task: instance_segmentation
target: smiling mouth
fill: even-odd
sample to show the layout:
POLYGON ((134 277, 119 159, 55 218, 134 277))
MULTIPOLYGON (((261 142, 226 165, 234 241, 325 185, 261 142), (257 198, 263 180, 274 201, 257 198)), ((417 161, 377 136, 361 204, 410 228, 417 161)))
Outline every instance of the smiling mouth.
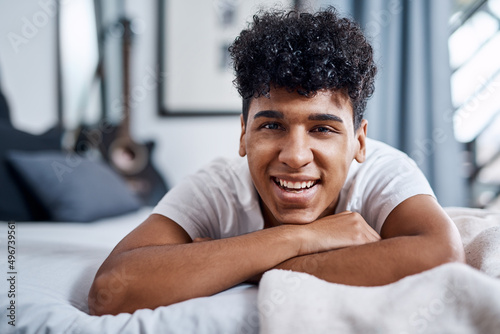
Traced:
POLYGON ((297 193, 302 192, 311 188, 318 184, 319 180, 301 181, 288 181, 274 177, 273 176, 273 180, 276 185, 282 189, 289 192, 295 192, 297 193))

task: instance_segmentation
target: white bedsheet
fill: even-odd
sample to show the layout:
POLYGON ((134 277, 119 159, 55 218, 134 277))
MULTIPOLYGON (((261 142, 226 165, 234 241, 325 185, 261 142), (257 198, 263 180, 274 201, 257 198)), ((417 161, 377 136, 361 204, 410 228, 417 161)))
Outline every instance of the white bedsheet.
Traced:
POLYGON ((7 297, 7 292, 10 288, 7 281, 8 275, 6 244, 7 234, 7 223, 0 223, 0 266, 4 275, 0 281, 0 298, 1 302, 0 333, 75 333, 79 334, 124 333, 258 333, 258 315, 256 306, 257 287, 249 285, 242 285, 211 297, 193 299, 167 307, 161 307, 154 310, 139 310, 133 314, 124 314, 98 317, 88 315, 87 296, 91 283, 98 268, 115 245, 129 232, 147 217, 151 209, 146 209, 124 216, 92 223, 16 223, 16 312, 15 327, 10 326, 7 307, 11 299, 7 297))
POLYGON ((9 305, 11 298, 5 298, 9 289, 6 245, 7 223, 0 223, 0 267, 5 276, 0 279, 0 333, 75 333, 79 334, 112 333, 323 333, 455 333, 500 333, 500 213, 492 213, 482 210, 447 208, 448 212, 459 228, 465 247, 469 266, 457 264, 445 265, 386 286, 373 288, 353 287, 329 283, 306 274, 275 270, 266 273, 258 289, 250 285, 242 285, 211 297, 199 298, 154 310, 139 310, 133 314, 97 317, 87 315, 87 293, 97 269, 115 245, 150 213, 150 209, 145 209, 133 214, 92 223, 16 223, 16 328, 8 325, 9 305))

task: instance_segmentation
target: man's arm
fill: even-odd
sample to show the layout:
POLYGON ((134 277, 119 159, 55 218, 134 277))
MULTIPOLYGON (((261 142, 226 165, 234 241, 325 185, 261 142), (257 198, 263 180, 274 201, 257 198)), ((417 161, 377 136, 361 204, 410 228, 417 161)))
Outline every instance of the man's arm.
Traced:
POLYGON ((409 275, 424 271, 444 263, 456 261, 463 262, 465 257, 459 233, 455 225, 433 197, 426 195, 417 195, 406 200, 396 207, 390 214, 384 224, 381 232, 382 240, 378 242, 293 258, 280 264, 275 268, 306 272, 328 281, 351 285, 368 286, 381 285, 391 283, 409 275))
POLYGON ((244 235, 225 239, 200 242, 193 242, 189 236, 178 224, 167 218, 160 215, 152 215, 142 224, 122 240, 103 263, 97 274, 89 293, 89 309, 91 314, 117 314, 123 312, 132 312, 141 308, 153 308, 178 302, 192 298, 211 295, 227 289, 271 268, 286 260, 297 256, 376 241, 380 238, 357 214, 344 213, 335 216, 333 224, 320 221, 305 225, 290 225, 261 230, 244 235))

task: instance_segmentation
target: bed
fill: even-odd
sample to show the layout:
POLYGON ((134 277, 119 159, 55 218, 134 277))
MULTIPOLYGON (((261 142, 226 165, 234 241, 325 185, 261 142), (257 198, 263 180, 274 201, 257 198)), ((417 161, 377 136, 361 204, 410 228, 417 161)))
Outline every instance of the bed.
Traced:
MULTIPOLYGON (((99 266, 117 243, 149 214, 150 208, 144 208, 135 212, 90 223, 47 223, 39 222, 10 224, 10 229, 8 222, 1 224, 2 245, 6 244, 8 232, 14 224, 16 238, 15 251, 15 269, 9 271, 5 247, 2 247, 1 267, 6 275, 16 277, 15 297, 8 300, 15 300, 15 327, 8 324, 10 311, 2 307, 1 326, 0 333, 175 333, 258 333, 258 327, 246 327, 246 317, 256 311, 257 287, 249 285, 242 285, 213 297, 201 298, 154 310, 139 310, 132 315, 128 314, 97 317, 88 315, 87 296, 93 278, 99 266), (6 274, 11 271, 18 273, 14 275, 6 274)), ((9 282, 2 278, 2 285, 2 293, 9 290, 9 282)), ((126 285, 126 275, 122 281, 126 285)))
MULTIPOLYGON (((0 264, 5 276, 1 281, 2 305, 0 325, 0 333, 263 333, 500 333, 500 212, 463 208, 445 208, 460 230, 466 251, 468 264, 447 264, 382 287, 354 287, 326 282, 306 274, 280 270, 269 271, 263 277, 259 287, 243 284, 213 296, 194 299, 154 310, 144 309, 131 314, 98 317, 88 315, 87 296, 93 278, 98 268, 117 242, 148 216, 152 208, 145 207, 136 211, 88 223, 62 222, 1 222, 0 227, 0 264)), ((120 282, 128 284, 124 274, 120 282)))

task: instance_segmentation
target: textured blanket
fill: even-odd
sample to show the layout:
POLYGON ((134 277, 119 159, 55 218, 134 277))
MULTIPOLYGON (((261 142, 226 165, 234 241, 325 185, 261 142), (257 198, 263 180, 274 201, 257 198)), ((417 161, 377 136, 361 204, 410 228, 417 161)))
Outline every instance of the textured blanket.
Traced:
POLYGON ((307 274, 281 270, 273 270, 266 273, 261 280, 258 295, 258 306, 261 333, 444 333, 500 333, 500 212, 462 208, 447 208, 448 213, 459 229, 465 248, 467 264, 446 264, 425 272, 407 277, 392 284, 379 287, 356 287, 330 283, 307 274))

